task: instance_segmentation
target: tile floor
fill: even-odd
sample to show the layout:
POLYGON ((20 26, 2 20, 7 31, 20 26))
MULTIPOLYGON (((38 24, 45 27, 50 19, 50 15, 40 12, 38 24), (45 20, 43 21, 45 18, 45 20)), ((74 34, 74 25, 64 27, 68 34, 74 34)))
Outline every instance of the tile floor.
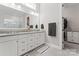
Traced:
MULTIPOLYGON (((41 48, 38 48, 26 54, 26 55, 28 55, 28 56, 79 56, 79 53, 76 53, 77 52, 77 50, 73 49, 66 48, 66 49, 61 50, 56 48, 58 48, 51 47, 47 45, 42 46, 41 48)), ((78 51, 79 51, 79 50, 78 51)))

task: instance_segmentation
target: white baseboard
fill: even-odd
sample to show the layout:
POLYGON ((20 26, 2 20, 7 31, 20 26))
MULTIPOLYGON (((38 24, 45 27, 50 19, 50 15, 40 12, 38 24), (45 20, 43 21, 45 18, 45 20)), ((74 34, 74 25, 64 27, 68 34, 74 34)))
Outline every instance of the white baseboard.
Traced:
POLYGON ((45 43, 51 47, 57 48, 58 49, 62 49, 62 47, 49 43, 45 43))

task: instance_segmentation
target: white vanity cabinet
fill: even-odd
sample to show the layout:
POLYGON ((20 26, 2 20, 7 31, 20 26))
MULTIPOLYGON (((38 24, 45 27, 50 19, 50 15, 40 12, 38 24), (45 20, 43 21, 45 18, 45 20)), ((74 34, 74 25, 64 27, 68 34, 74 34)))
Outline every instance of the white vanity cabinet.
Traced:
POLYGON ((67 39, 69 42, 73 42, 73 35, 72 34, 74 33, 70 32, 67 32, 67 39))
POLYGON ((26 43, 24 38, 20 39, 18 41, 18 47, 17 45, 18 52, 17 50, 19 56, 20 55, 21 55, 26 52, 26 50, 25 43, 26 43))
POLYGON ((79 43, 79 32, 68 32, 67 35, 67 40, 70 42, 79 43))
POLYGON ((31 50, 32 50, 37 47, 45 43, 45 31, 41 31, 39 32, 32 32, 24 33, 23 35, 23 33, 19 35, 20 34, 18 34, 11 36, 6 36, 0 37, 0 56, 14 56, 18 55, 18 56, 26 53, 31 50))
POLYGON ((39 33, 38 40, 40 43, 41 44, 43 44, 45 41, 45 33, 43 32, 44 33, 39 33))
POLYGON ((21 38, 18 39, 18 55, 21 55, 39 46, 45 43, 45 32, 39 32, 35 33, 30 33, 25 35, 21 35, 17 36, 21 38))
MULTIPOLYGON (((0 43, 0 56, 17 56, 17 41, 15 40, 10 40, 12 41, 8 41, 0 43)), ((3 38, 6 39, 6 38, 7 37, 3 38)))
POLYGON ((78 43, 79 43, 79 32, 73 32, 73 42, 78 43))

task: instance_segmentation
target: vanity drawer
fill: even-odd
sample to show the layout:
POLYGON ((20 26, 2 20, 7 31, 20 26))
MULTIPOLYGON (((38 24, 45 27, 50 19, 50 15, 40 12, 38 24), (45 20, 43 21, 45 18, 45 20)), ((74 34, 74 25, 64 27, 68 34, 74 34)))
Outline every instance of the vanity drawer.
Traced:
POLYGON ((21 55, 25 53, 26 51, 26 49, 22 47, 21 46, 18 50, 18 55, 21 55))
POLYGON ((30 36, 27 34, 25 35, 17 35, 18 39, 28 38, 30 36))
POLYGON ((27 46, 27 50, 29 51, 35 48, 35 47, 34 43, 29 44, 27 46))
POLYGON ((30 39, 26 40, 28 44, 29 42, 29 44, 34 42, 35 40, 33 38, 28 38, 30 39))
POLYGON ((35 43, 35 47, 37 47, 41 44, 38 42, 37 42, 35 43))
POLYGON ((35 46, 37 46, 41 45, 42 42, 38 41, 35 43, 35 46))
POLYGON ((19 40, 18 43, 18 54, 21 55, 25 53, 26 51, 27 53, 27 45, 25 40, 19 40))
POLYGON ((18 45, 21 45, 26 43, 26 40, 25 39, 21 39, 19 40, 18 41, 18 45))

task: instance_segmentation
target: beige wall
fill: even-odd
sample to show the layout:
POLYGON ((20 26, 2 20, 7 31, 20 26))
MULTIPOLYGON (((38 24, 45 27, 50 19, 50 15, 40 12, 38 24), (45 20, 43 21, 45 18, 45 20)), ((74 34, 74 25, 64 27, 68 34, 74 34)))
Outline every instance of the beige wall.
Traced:
POLYGON ((77 6, 74 6, 70 7, 72 6, 67 7, 63 7, 63 16, 67 18, 68 22, 68 31, 79 31, 79 5, 75 5, 77 6))

